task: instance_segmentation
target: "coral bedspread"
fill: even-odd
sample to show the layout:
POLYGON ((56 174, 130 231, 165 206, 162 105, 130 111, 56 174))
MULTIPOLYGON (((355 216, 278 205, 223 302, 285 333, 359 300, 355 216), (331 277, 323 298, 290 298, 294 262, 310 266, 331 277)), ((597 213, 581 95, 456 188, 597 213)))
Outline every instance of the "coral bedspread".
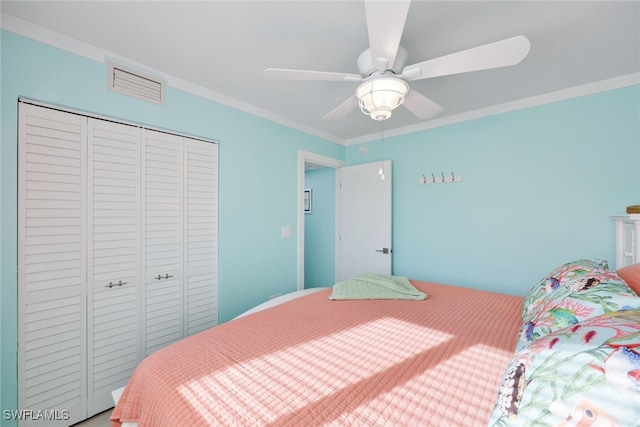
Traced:
POLYGON ((424 301, 379 300, 329 301, 330 289, 307 295, 293 301, 231 321, 187 338, 154 353, 139 364, 112 415, 112 425, 135 420, 141 426, 264 425, 420 425, 483 426, 487 424, 504 371, 512 355, 521 321, 522 298, 460 287, 413 281, 415 287, 429 295, 424 301))

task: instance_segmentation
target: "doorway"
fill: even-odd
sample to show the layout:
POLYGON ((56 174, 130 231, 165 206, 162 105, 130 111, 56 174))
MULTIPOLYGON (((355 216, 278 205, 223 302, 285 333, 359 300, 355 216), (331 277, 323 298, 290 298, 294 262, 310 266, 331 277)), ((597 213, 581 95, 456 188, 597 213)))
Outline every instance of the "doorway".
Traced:
MULTIPOLYGON (((307 167, 326 168, 331 168, 335 169, 344 166, 344 162, 336 159, 320 155, 315 153, 299 150, 298 155, 298 234, 297 252, 298 270, 297 286, 298 290, 304 289, 305 285, 305 214, 304 210, 305 206, 304 192, 305 188, 305 178, 307 167)), ((313 209, 313 203, 310 208, 313 209)))

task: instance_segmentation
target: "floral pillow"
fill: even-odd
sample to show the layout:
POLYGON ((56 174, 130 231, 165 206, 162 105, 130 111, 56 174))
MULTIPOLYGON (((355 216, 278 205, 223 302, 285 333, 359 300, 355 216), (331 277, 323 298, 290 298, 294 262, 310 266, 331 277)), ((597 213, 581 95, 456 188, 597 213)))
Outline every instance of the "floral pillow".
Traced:
POLYGON ((537 305, 530 310, 519 331, 516 352, 540 338, 555 331, 574 325, 586 319, 622 309, 635 308, 640 308, 640 299, 615 272, 606 270, 591 272, 583 272, 573 275, 571 279, 566 279, 566 275, 558 281, 558 285, 544 297, 540 299, 537 305))
POLYGON ((581 259, 564 264, 558 267, 545 276, 543 279, 530 290, 525 297, 523 305, 522 318, 525 322, 529 317, 530 311, 534 310, 543 303, 547 296, 559 288, 567 282, 588 273, 606 271, 609 269, 607 260, 591 259, 581 259))
POLYGON ((489 426, 576 426, 580 425, 619 426, 640 426, 640 308, 613 312, 592 318, 547 335, 514 355, 507 369, 489 422, 489 426))

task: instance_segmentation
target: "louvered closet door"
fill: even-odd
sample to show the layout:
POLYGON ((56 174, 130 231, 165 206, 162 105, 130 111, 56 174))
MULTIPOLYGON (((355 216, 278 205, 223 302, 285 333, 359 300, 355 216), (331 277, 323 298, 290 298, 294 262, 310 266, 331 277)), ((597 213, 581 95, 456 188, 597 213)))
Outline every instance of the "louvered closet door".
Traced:
MULTIPOLYGON (((85 237, 86 221, 84 200, 86 189, 86 118, 34 106, 21 104, 19 109, 18 246, 18 405, 19 409, 69 411, 70 419, 57 425, 67 425, 84 419, 86 414, 86 275, 85 237)), ((56 425, 55 421, 47 421, 47 426, 56 425)), ((42 425, 42 421, 34 421, 33 425, 42 425)))
POLYGON ((218 208, 217 204, 218 172, 218 144, 184 138, 185 154, 185 187, 184 191, 185 203, 185 308, 186 314, 185 335, 190 335, 213 326, 217 324, 217 286, 218 282, 217 271, 217 240, 218 208))
POLYGON ((141 130, 136 127, 89 118, 88 139, 88 295, 88 338, 88 417, 114 406, 110 392, 125 385, 140 359, 138 293, 141 287, 141 274, 139 265, 140 249, 140 150, 141 130))
POLYGON ((142 206, 143 220, 143 268, 145 285, 143 298, 144 310, 144 329, 145 335, 144 356, 183 337, 183 228, 183 137, 147 130, 143 130, 143 202, 142 206))

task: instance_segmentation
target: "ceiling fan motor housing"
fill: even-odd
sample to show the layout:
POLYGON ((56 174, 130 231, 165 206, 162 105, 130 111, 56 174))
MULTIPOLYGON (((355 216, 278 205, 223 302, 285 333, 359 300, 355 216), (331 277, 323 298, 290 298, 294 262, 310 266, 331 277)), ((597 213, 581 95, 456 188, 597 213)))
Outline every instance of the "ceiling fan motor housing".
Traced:
POLYGON ((403 47, 399 46, 394 63, 392 64, 392 68, 383 69, 379 69, 375 62, 371 56, 371 50, 369 49, 365 50, 358 58, 357 63, 360 74, 365 78, 369 77, 375 74, 384 74, 389 71, 394 74, 401 74, 408 58, 408 53, 403 47))

